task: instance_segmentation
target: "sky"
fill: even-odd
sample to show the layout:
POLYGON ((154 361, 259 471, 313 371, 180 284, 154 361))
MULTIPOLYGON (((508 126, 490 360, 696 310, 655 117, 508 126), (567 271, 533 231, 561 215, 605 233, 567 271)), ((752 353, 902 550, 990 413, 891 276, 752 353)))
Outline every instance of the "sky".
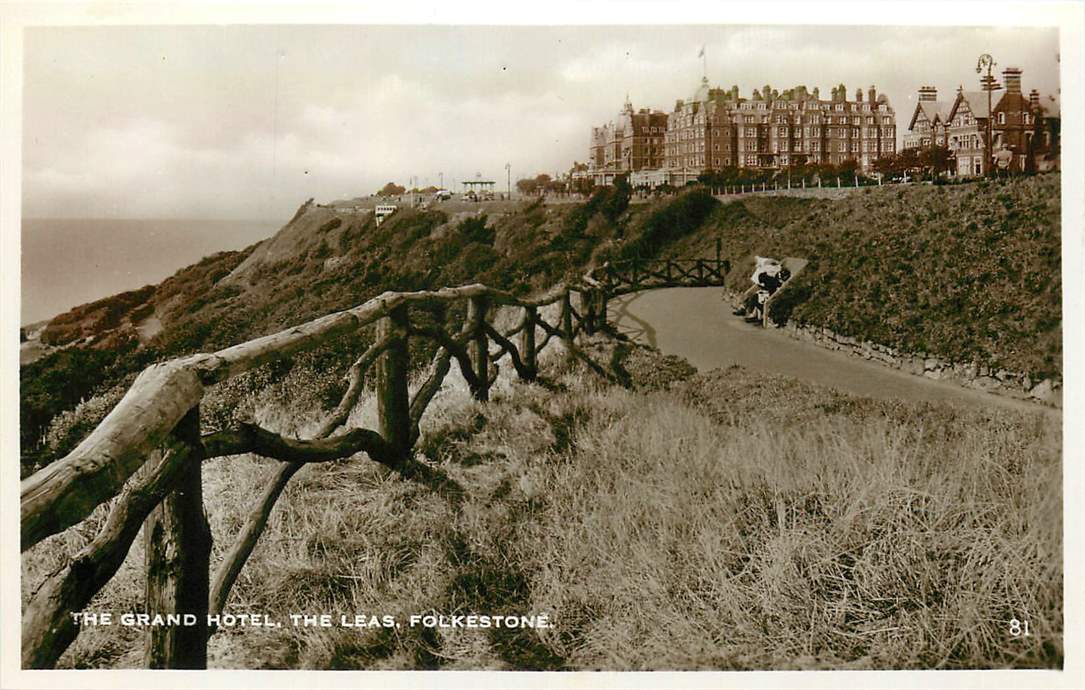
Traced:
POLYGON ((1058 33, 1055 29, 1009 28, 814 26, 670 26, 572 27, 227 25, 31 27, 24 34, 23 149, 23 213, 24 217, 283 219, 308 198, 327 201, 373 193, 386 182, 453 187, 480 174, 505 188, 507 163, 513 179, 562 171, 587 158, 590 127, 614 119, 628 95, 634 105, 668 111, 697 88, 705 67, 697 53, 705 46, 709 83, 727 88, 736 83, 744 97, 766 84, 782 91, 797 85, 820 86, 823 98, 840 82, 850 94, 873 85, 888 96, 897 114, 898 137, 906 130, 920 85, 937 86, 940 98, 951 99, 959 85, 977 90, 976 59, 982 52, 994 55, 997 73, 1009 65, 1023 69, 1023 89, 1055 94, 1059 86, 1058 33))

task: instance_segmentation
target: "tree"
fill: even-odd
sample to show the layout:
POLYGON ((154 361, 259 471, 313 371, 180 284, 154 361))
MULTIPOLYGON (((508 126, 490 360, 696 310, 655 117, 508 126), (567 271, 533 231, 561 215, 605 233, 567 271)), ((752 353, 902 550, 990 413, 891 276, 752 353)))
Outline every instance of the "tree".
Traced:
POLYGON ((573 179, 571 191, 586 196, 590 196, 592 193, 595 185, 594 180, 590 178, 582 177, 582 178, 573 179))
POLYGON ((951 170, 953 166, 954 154, 948 147, 936 145, 924 150, 920 153, 920 162, 927 170, 931 176, 938 177, 944 172, 951 170))
POLYGON ((609 220, 614 221, 627 209, 632 192, 632 189, 628 181, 628 176, 624 174, 618 176, 614 179, 613 188, 607 198, 601 202, 600 209, 609 220))
POLYGON ((538 189, 538 182, 534 179, 519 179, 516 184, 517 189, 525 196, 532 196, 536 194, 538 189))
POLYGON ((387 184, 378 191, 378 195, 383 196, 396 196, 404 194, 406 192, 406 188, 389 181, 387 184))
POLYGON ((546 192, 561 194, 567 190, 567 184, 562 180, 552 180, 545 185, 546 192))

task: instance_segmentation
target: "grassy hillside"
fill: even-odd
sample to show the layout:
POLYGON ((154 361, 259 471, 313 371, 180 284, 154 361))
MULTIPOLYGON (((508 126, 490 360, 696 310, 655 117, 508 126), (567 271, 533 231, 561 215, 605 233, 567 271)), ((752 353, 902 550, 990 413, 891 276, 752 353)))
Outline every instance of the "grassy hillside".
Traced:
POLYGON ((718 207, 697 230, 664 250, 672 255, 711 254, 718 236, 735 265, 730 280, 735 289, 745 289, 753 265, 744 262, 751 254, 806 257, 811 260, 800 281, 774 304, 778 319, 792 319, 913 352, 927 352, 953 361, 970 362, 1031 374, 1034 380, 1061 375, 1061 233, 1059 175, 1051 175, 954 186, 873 187, 838 201, 774 197, 752 197, 718 207))
MULTIPOLYGON (((607 189, 581 205, 524 204, 512 213, 491 216, 402 209, 377 228, 370 215, 337 212, 307 203, 275 237, 242 251, 217 254, 179 272, 161 284, 86 305, 54 319, 41 337, 56 345, 85 341, 21 368, 21 434, 25 471, 57 456, 78 439, 69 429, 49 432, 50 422, 83 400, 102 395, 91 407, 101 412, 147 363, 185 353, 227 346, 361 303, 388 289, 415 290, 478 282, 524 294, 580 274, 592 263, 635 256, 714 256, 717 237, 733 264, 732 287, 745 287, 750 254, 805 256, 812 261, 800 280, 774 306, 777 315, 910 351, 1028 373, 1036 380, 1061 374, 1061 315, 1059 179, 1057 175, 946 187, 924 186, 872 188, 840 200, 752 197, 723 205, 701 189, 644 205, 629 206, 623 196, 607 189), (162 329, 140 343, 135 326, 153 314, 162 329)), ((363 332, 339 352, 356 352, 370 336, 363 332)), ((83 416, 79 425, 88 429, 92 418, 83 416)))
MULTIPOLYGON (((441 493, 397 478, 363 458, 306 469, 289 486, 235 590, 230 611, 265 612, 284 622, 289 612, 395 615, 403 628, 228 629, 211 638, 212 665, 225 668, 668 669, 1059 667, 1063 659, 1059 421, 1051 415, 867 400, 737 369, 696 374, 681 360, 599 339, 588 350, 629 384, 629 389, 609 387, 553 350, 543 363, 544 384, 499 383, 489 404, 474 403, 457 377, 435 400, 423 421, 419 458, 445 470, 461 491, 441 493), (409 614, 549 614, 556 627, 543 630, 455 630, 406 627, 409 614), (1031 638, 1015 638, 1008 633, 1011 618, 1030 621, 1031 638)), ((213 426, 236 412, 284 432, 306 434, 332 405, 320 392, 336 377, 319 362, 304 359, 285 372, 255 372, 211 391, 206 422, 213 426)), ((207 462, 205 498, 215 540, 212 561, 217 564, 271 468, 270 462, 245 456, 207 462)), ((138 666, 139 630, 115 626, 84 633, 61 661, 67 667, 138 666)), ((97 518, 42 543, 24 557, 23 595, 92 535, 97 518)), ((138 545, 118 576, 89 608, 116 611, 138 610, 142 600, 142 554, 138 545)), ((366 399, 352 416, 351 425, 373 426, 375 402, 366 399)))

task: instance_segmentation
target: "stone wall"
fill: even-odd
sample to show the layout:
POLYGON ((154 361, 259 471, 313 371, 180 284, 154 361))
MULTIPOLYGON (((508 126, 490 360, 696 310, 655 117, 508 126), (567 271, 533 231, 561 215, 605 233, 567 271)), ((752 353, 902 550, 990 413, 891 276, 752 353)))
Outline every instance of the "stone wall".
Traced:
POLYGON ((791 337, 872 361, 916 375, 935 380, 950 382, 964 387, 1017 398, 1037 401, 1050 406, 1061 407, 1062 382, 1055 379, 1032 380, 1029 375, 992 368, 974 363, 953 363, 926 353, 905 353, 891 347, 835 333, 829 329, 815 326, 802 326, 789 323, 778 328, 791 337))

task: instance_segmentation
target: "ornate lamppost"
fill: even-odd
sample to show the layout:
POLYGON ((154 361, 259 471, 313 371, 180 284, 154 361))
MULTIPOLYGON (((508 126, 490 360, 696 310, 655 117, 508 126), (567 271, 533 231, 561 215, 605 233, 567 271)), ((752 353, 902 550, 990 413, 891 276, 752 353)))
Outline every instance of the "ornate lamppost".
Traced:
POLYGON ((992 114, 992 92, 997 86, 992 75, 992 69, 996 64, 991 55, 985 53, 979 56, 976 68, 977 74, 981 74, 986 68, 986 75, 981 78, 982 87, 987 93, 987 112, 985 134, 985 155, 982 170, 985 177, 989 174, 992 155, 991 148, 992 114))

